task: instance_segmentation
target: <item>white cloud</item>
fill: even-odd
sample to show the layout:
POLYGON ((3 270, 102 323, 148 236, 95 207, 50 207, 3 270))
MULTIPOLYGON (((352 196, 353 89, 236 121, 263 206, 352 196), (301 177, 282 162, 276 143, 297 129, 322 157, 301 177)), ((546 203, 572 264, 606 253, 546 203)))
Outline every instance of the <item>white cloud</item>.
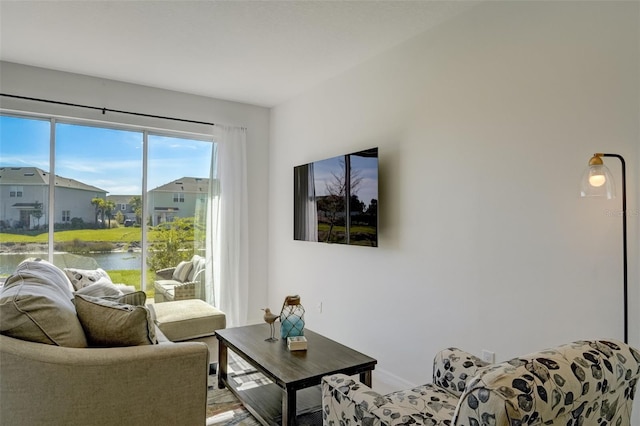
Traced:
POLYGON ((132 185, 115 185, 109 187, 109 195, 140 195, 142 191, 140 186, 132 185))
POLYGON ((30 158, 27 162, 23 156, 7 156, 3 155, 0 161, 0 165, 3 167, 36 167, 45 170, 49 170, 49 163, 48 159, 42 158, 30 158))

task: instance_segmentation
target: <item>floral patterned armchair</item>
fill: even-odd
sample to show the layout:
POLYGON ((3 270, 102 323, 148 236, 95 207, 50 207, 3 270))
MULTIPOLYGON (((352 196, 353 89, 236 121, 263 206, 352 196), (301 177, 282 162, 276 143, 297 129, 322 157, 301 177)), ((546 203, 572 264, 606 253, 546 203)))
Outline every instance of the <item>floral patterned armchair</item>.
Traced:
POLYGON ((341 374, 324 377, 322 383, 323 405, 323 422, 324 426, 361 425, 374 426, 381 425, 480 426, 561 425, 566 426, 606 425, 629 426, 633 400, 640 373, 640 352, 624 343, 609 339, 605 340, 579 341, 491 365, 470 354, 455 348, 445 349, 435 356, 433 370, 433 383, 406 390, 381 395, 349 377, 341 374))

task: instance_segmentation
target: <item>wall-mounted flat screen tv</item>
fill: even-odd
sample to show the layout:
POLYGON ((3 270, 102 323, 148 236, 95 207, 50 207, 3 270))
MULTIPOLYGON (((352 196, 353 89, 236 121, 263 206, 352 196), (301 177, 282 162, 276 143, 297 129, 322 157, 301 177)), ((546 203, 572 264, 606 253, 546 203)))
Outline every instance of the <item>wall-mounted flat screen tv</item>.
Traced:
POLYGON ((377 247, 378 243, 378 147, 364 150, 294 167, 294 239, 298 240, 377 247))

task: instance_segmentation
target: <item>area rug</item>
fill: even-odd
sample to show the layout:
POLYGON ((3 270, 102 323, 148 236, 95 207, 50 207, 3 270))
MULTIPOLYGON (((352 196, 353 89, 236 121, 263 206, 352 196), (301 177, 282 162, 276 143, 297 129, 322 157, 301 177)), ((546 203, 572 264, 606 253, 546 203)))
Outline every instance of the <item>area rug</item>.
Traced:
MULTIPOLYGON (((243 406, 233 393, 227 389, 218 389, 217 384, 217 374, 213 374, 209 376, 209 384, 207 404, 207 425, 218 425, 259 426, 260 424, 243 406)), ((254 368, 241 358, 229 351, 228 354, 228 380, 232 380, 243 388, 259 386, 266 384, 271 383, 266 377, 259 373, 254 368)))
MULTIPOLYGON (((245 409, 240 401, 227 389, 217 389, 217 374, 211 374, 208 379, 209 383, 207 406, 207 426, 260 426, 259 422, 245 409)), ((229 351, 228 369, 228 379, 233 381, 242 389, 247 389, 272 383, 270 380, 241 358, 229 351)), ((322 425, 321 412, 298 417, 299 426, 317 426, 322 425)))

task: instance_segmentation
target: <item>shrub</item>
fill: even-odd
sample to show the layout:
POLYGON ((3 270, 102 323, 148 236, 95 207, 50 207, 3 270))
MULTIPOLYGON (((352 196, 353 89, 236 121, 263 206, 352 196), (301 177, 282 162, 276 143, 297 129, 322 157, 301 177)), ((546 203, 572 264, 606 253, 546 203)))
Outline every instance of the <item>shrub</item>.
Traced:
POLYGON ((80 229, 84 228, 84 222, 82 218, 74 217, 71 220, 71 227, 74 229, 80 229))
POLYGON ((157 270, 176 266, 179 262, 190 258, 193 252, 193 239, 194 235, 193 218, 176 218, 174 221, 162 223, 153 228, 155 232, 155 241, 151 246, 147 260, 148 267, 152 270, 157 270))
POLYGON ((71 253, 80 254, 92 252, 108 252, 112 251, 116 247, 112 243, 103 241, 95 242, 86 242, 76 238, 72 241, 62 242, 55 243, 54 247, 56 251, 59 251, 71 253))

